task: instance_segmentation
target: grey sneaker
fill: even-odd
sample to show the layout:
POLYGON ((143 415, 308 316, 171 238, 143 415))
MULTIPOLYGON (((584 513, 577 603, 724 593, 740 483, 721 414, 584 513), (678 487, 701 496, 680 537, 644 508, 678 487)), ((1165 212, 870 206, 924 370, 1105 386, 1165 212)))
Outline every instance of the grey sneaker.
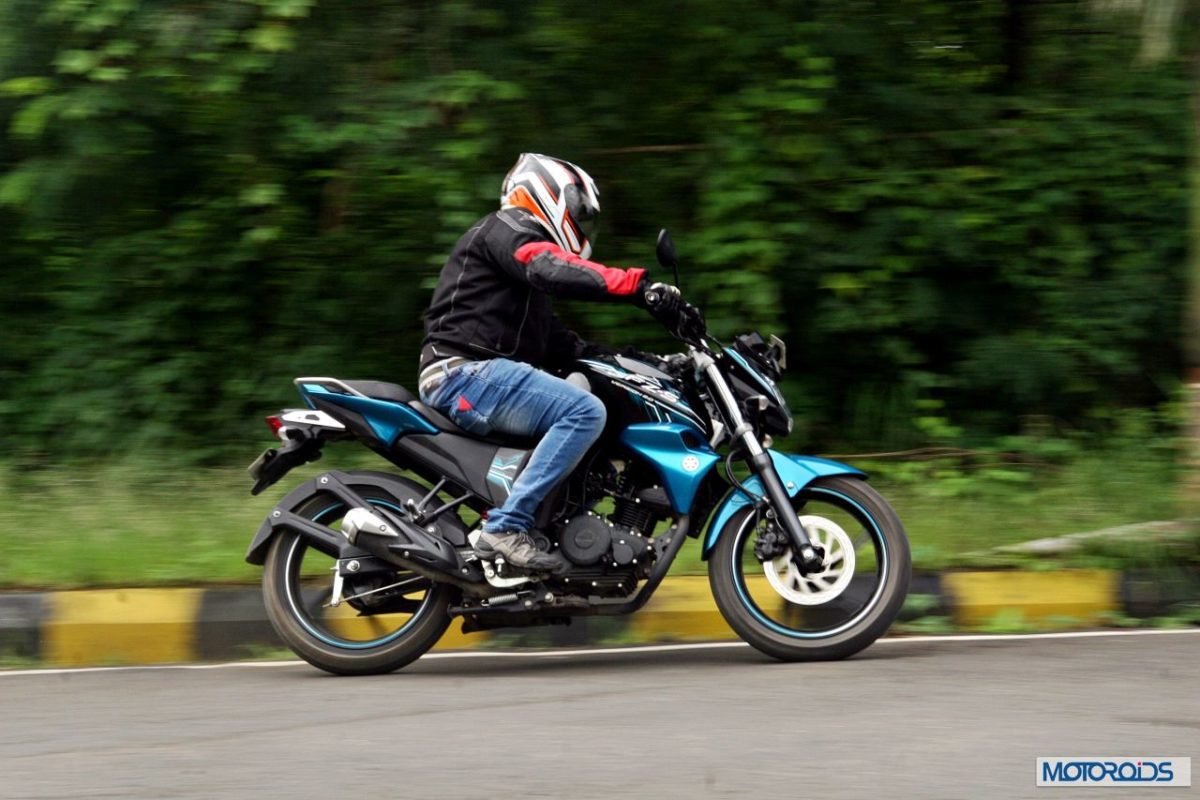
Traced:
POLYGON ((527 533, 518 531, 496 533, 482 532, 474 546, 475 553, 481 558, 491 560, 498 555, 504 558, 507 563, 515 567, 531 571, 538 571, 562 574, 569 570, 570 564, 562 556, 541 551, 537 547, 532 537, 527 533))

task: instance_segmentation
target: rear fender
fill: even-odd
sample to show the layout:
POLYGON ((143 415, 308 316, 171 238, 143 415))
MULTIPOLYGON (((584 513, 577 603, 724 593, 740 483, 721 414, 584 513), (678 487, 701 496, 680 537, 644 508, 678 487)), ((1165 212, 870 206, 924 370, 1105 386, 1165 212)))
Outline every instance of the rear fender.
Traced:
MULTIPOLYGON (((263 566, 272 538, 284 530, 296 530, 319 550, 337 558, 362 558, 372 554, 351 544, 340 532, 298 516, 295 512, 318 493, 331 491, 330 481, 337 481, 344 487, 351 485, 359 487, 367 486, 377 488, 402 501, 415 495, 419 498, 423 488, 404 478, 384 472, 368 471, 341 472, 333 471, 309 480, 299 485, 278 502, 260 526, 252 541, 245 558, 248 563, 263 566)), ((443 559, 453 557, 453 548, 467 546, 466 527, 452 512, 437 518, 436 534, 450 546, 439 554, 443 559)))
MULTIPOLYGON (((794 497, 815 479, 823 477, 842 475, 866 478, 866 473, 853 467, 827 459, 808 456, 786 454, 771 450, 767 450, 784 486, 790 497, 794 497)), ((707 561, 723 529, 736 513, 751 505, 751 500, 737 488, 732 488, 720 504, 711 518, 702 548, 702 559, 707 561)), ((763 488, 758 476, 752 476, 743 482, 744 487, 758 498, 763 496, 763 488)))

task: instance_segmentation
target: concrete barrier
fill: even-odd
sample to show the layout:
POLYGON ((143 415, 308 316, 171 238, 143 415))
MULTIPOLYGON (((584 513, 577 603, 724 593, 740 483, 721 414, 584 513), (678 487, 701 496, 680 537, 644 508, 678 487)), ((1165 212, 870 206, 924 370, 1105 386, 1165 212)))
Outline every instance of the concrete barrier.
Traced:
MULTIPOLYGON (((131 589, 29 593, 0 593, 0 654, 10 663, 38 662, 58 666, 159 663, 260 658, 283 653, 284 646, 270 627, 257 586, 171 589, 131 589)), ((916 575, 910 592, 932 596, 933 613, 947 615, 963 627, 981 626, 998 615, 1017 616, 1032 625, 1069 619, 1089 625, 1106 612, 1147 613, 1145 592, 1134 591, 1141 583, 1112 570, 1062 570, 1050 572, 994 571, 963 571, 916 575)), ((706 576, 677 576, 667 579, 644 609, 626 617, 578 617, 569 625, 463 634, 457 621, 439 644, 438 649, 464 649, 484 647, 565 646, 736 639, 713 603, 706 576)), ((340 623, 349 631, 372 624, 349 613, 340 623)))

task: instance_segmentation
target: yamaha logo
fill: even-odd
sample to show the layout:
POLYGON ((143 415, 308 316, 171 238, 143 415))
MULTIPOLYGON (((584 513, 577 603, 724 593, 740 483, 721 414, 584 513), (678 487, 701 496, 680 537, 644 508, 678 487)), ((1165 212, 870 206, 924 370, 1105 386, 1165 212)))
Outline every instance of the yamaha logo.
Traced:
POLYGON ((692 473, 696 471, 700 468, 700 462, 699 458, 693 455, 688 455, 683 459, 682 464, 683 470, 689 473, 692 473))

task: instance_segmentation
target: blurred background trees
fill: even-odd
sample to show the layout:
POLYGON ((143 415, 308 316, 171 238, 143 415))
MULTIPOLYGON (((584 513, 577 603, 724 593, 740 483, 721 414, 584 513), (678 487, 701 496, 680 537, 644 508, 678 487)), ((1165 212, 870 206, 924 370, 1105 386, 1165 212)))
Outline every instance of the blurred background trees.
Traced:
MULTIPOLYGON (((1189 216, 1195 21, 1185 4, 1167 3, 1173 46, 1149 59, 1145 17, 1113 12, 1112 3, 855 0, 741 4, 701 1, 658 4, 260 0, 6 0, 0 4, 0 264, 3 269, 0 439, 9 455, 26 460, 178 447, 202 459, 244 458, 262 413, 295 401, 290 378, 317 373, 413 383, 423 310, 443 259, 464 228, 496 205, 500 180, 520 151, 543 151, 579 162, 599 180, 604 208, 596 256, 612 264, 647 263, 658 227, 670 227, 684 259, 683 292, 707 310, 715 332, 776 331, 791 345, 788 392, 800 417, 797 443, 811 450, 900 447, 943 439, 983 442, 1021 431, 1031 418, 1056 427, 1102 431, 1119 410, 1181 398, 1189 216)), ((635 310, 577 304, 566 313, 586 336, 668 352, 672 342, 635 310)))

